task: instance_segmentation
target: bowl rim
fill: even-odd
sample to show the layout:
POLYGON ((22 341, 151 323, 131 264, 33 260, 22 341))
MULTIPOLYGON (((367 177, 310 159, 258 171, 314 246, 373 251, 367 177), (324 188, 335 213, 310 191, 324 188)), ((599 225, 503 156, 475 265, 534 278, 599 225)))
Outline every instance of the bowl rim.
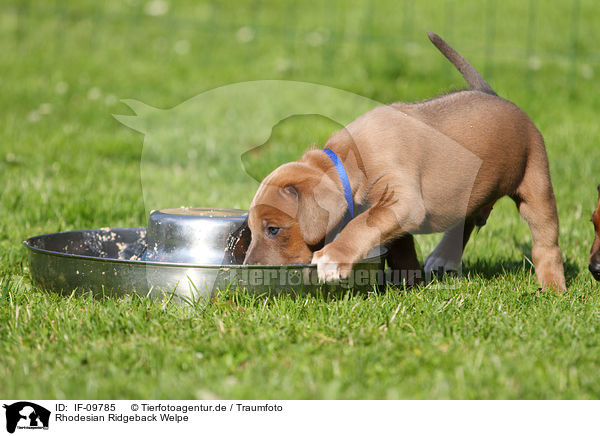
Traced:
MULTIPOLYGON (((32 236, 22 242, 31 252, 58 257, 62 257, 71 259, 86 260, 105 263, 130 264, 138 266, 147 266, 151 267, 155 266, 185 268, 212 269, 254 269, 258 268, 263 269, 296 269, 305 268, 316 269, 317 264, 289 264, 267 265, 256 264, 248 265, 227 265, 163 262, 109 258, 73 254, 39 248, 33 245, 34 240, 39 239, 46 238, 57 235, 65 235, 71 233, 121 231, 147 231, 146 227, 101 227, 103 228, 74 230, 59 232, 55 232, 32 236)), ((373 256, 369 256, 356 263, 358 264, 383 257, 388 251, 386 247, 382 246, 376 246, 379 250, 378 254, 373 256)))
POLYGON ((165 208, 153 210, 150 212, 148 220, 150 222, 151 218, 160 215, 174 219, 184 220, 195 219, 207 219, 215 220, 219 219, 223 220, 232 219, 247 219, 249 211, 247 209, 227 208, 196 207, 175 207, 173 208, 165 208), (199 215, 191 214, 186 214, 170 213, 165 211, 169 211, 186 210, 202 211, 227 212, 232 212, 232 215, 217 215, 213 216, 198 214, 199 215))

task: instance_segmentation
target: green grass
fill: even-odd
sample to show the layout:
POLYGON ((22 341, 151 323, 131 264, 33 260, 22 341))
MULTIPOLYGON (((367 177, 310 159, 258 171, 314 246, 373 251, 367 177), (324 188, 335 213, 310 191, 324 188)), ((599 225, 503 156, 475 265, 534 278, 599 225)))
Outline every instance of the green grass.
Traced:
MULTIPOLYGON (((0 4, 0 183, 0 379, 0 398, 600 398, 600 287, 587 272, 587 257, 593 234, 590 218, 600 177, 599 157, 600 59, 597 5, 591 0, 538 3, 532 18, 528 2, 447 2, 398 6, 397 2, 314 2, 286 6, 273 1, 221 3, 171 2, 165 16, 145 15, 146 1, 50 3, 10 0, 0 4), (115 121, 111 114, 132 114, 119 99, 135 99, 166 110, 214 87, 250 80, 267 79, 306 81, 342 89, 382 102, 419 100, 465 85, 427 40, 424 29, 436 30, 479 68, 499 94, 518 104, 529 114, 546 138, 561 223, 561 240, 569 290, 561 295, 540 291, 530 264, 530 233, 509 200, 499 201, 486 225, 470 242, 465 255, 464 278, 452 281, 454 289, 425 287, 409 290, 390 288, 386 293, 332 297, 252 296, 243 290, 222 292, 206 306, 186 307, 133 297, 65 297, 33 288, 30 281, 26 251, 20 242, 35 234, 75 229, 146 224, 148 187, 142 184, 144 170, 177 186, 165 207, 185 205, 247 208, 258 182, 231 170, 237 164, 258 179, 281 161, 294 158, 306 145, 321 144, 336 125, 315 115, 281 120, 268 140, 257 143, 216 143, 220 151, 263 144, 264 154, 237 154, 237 163, 202 155, 185 167, 162 156, 141 157, 145 137, 115 121), (200 169, 197 180, 185 175, 196 164, 200 169), (578 19, 573 20, 573 4, 579 4, 578 19)), ((439 235, 418 238, 422 258, 433 248, 439 235)))
POLYGON ((242 291, 220 294, 210 305, 200 308, 166 306, 140 298, 65 298, 37 292, 13 291, 5 300, 3 327, 10 332, 2 372, 12 370, 11 382, 4 386, 2 396, 117 398, 143 397, 162 398, 515 398, 597 398, 600 392, 597 382, 597 357, 600 346, 597 332, 598 294, 556 296, 519 285, 522 277, 489 281, 478 280, 453 291, 423 289, 407 292, 392 290, 380 295, 352 296, 329 300, 317 297, 255 297, 242 291))

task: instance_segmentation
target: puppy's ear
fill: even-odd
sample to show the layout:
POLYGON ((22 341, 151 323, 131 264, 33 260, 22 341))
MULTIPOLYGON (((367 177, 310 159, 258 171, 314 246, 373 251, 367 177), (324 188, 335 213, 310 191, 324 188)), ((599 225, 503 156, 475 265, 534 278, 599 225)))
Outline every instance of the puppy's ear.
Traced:
POLYGON ((289 196, 298 198, 298 210, 297 217, 304 240, 309 245, 316 245, 325 239, 329 233, 336 229, 346 212, 346 202, 342 192, 329 177, 323 174, 319 176, 308 177, 301 182, 283 187, 282 192, 289 196))
POLYGON ((600 183, 597 188, 598 190, 599 196, 600 198, 600 183))

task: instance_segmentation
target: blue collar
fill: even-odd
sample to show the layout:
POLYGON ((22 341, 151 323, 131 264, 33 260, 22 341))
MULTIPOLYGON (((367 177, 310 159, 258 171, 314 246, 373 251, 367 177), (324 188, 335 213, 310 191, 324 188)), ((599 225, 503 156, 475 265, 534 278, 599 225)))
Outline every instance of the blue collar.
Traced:
POLYGON ((329 157, 332 161, 341 181, 343 186, 344 194, 347 204, 351 219, 354 217, 354 206, 353 197, 349 180, 347 173, 343 164, 335 152, 334 152, 328 148, 322 149, 329 157))

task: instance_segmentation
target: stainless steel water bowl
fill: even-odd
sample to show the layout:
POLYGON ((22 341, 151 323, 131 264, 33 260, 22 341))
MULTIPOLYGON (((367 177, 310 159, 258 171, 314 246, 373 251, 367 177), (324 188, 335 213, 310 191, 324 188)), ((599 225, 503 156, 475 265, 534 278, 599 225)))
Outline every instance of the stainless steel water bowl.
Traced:
POLYGON ((147 228, 106 228, 55 233, 31 237, 24 242, 29 251, 31 275, 34 283, 41 288, 64 293, 80 290, 105 295, 120 295, 132 293, 160 298, 177 296, 186 301, 212 297, 221 288, 244 288, 253 293, 274 293, 287 292, 300 293, 342 291, 349 289, 356 291, 366 291, 386 282, 383 273, 385 249, 378 247, 370 252, 367 258, 357 263, 349 279, 332 285, 319 283, 315 264, 285 265, 241 265, 251 237, 246 221, 246 211, 231 209, 211 209, 181 208, 156 211, 151 214, 147 228))
POLYGON ((160 262, 184 263, 204 265, 230 265, 241 264, 250 240, 250 233, 246 223, 247 219, 247 211, 235 209, 194 208, 186 207, 166 209, 151 212, 147 228, 147 248, 141 260, 160 262))

